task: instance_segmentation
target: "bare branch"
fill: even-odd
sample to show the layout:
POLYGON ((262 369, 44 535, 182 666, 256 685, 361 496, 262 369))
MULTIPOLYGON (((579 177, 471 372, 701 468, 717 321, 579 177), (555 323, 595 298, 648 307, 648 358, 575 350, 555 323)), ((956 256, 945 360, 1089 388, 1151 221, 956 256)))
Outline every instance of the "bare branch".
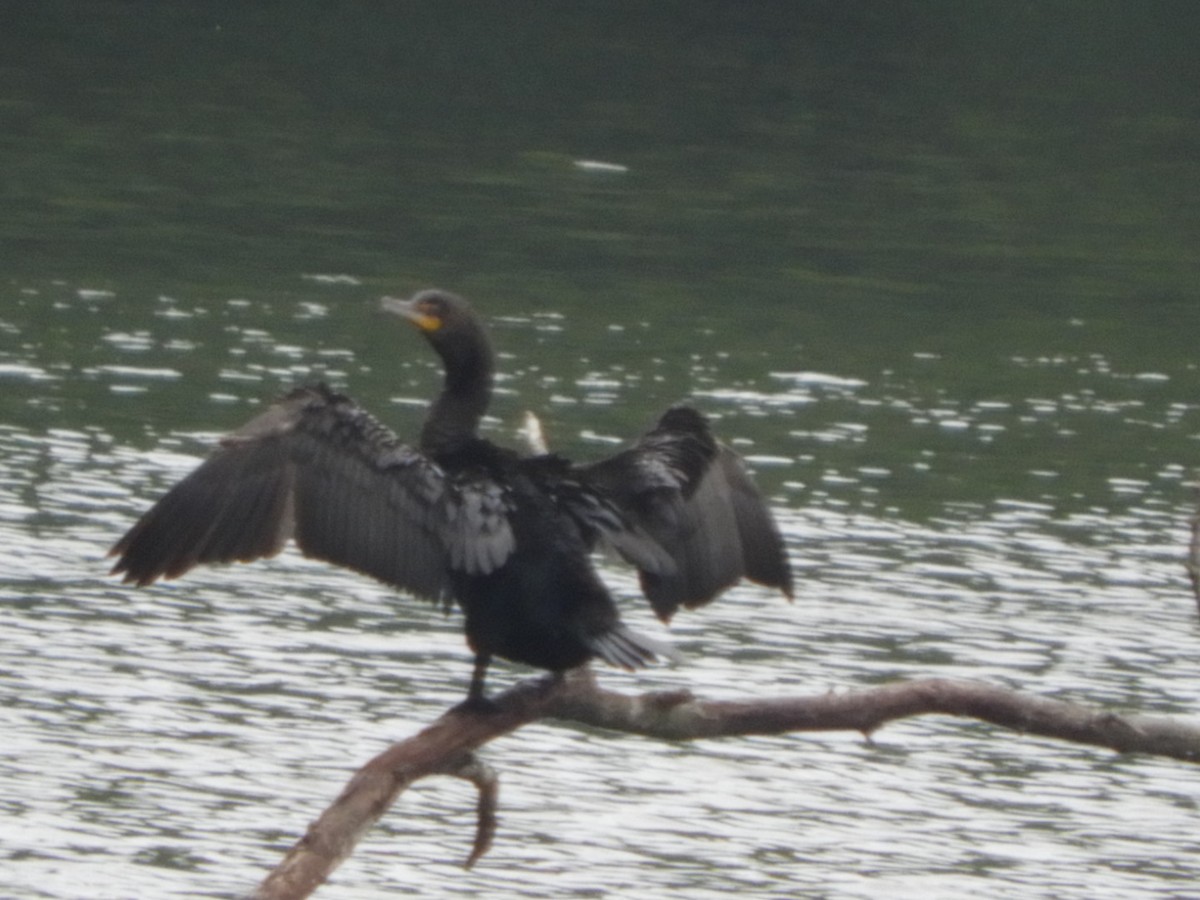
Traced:
POLYGON ((1197 606, 1200 612, 1200 482, 1196 486, 1196 509, 1190 519, 1190 527, 1191 535, 1185 565, 1188 572, 1197 606))
POLYGON ((974 682, 939 679, 922 679, 862 690, 805 697, 738 701, 702 701, 685 692, 661 692, 632 696, 597 688, 580 672, 571 674, 547 711, 547 716, 668 740, 676 740, 809 731, 853 730, 868 735, 889 721, 924 714, 943 714, 977 719, 1020 732, 1116 750, 1164 756, 1190 762, 1200 762, 1200 727, 1187 725, 1163 716, 1121 715, 1068 702, 1035 697, 1004 688, 974 682))
POLYGON ((357 772, 336 801, 316 821, 259 888, 254 900, 296 900, 309 896, 352 851, 357 841, 411 783, 427 775, 451 775, 472 781, 479 790, 476 836, 466 866, 472 866, 489 848, 495 833, 498 778, 472 751, 536 719, 551 718, 671 741, 809 731, 853 730, 868 735, 889 721, 922 714, 942 714, 977 719, 1019 732, 1116 750, 1163 756, 1200 763, 1200 727, 1158 716, 1124 715, 1057 700, 1034 697, 1003 688, 967 681, 924 679, 847 692, 766 700, 704 701, 683 690, 631 696, 597 687, 589 670, 580 669, 561 677, 526 680, 495 698, 487 709, 453 709, 417 735, 393 745, 357 772))
POLYGON ((441 773, 461 778, 474 784, 479 793, 477 808, 477 822, 476 833, 471 852, 464 864, 464 868, 471 868, 491 847, 496 831, 499 788, 499 779, 494 769, 471 752, 456 760, 441 773))
POLYGON ((360 838, 413 782, 428 775, 449 774, 471 780, 480 790, 476 836, 467 864, 468 868, 487 851, 494 834, 497 781, 494 774, 475 760, 472 750, 541 716, 556 683, 549 678, 525 680, 496 699, 491 708, 480 710, 454 708, 415 736, 394 744, 355 773, 341 794, 312 825, 253 895, 256 900, 296 900, 310 896, 351 853, 360 838))

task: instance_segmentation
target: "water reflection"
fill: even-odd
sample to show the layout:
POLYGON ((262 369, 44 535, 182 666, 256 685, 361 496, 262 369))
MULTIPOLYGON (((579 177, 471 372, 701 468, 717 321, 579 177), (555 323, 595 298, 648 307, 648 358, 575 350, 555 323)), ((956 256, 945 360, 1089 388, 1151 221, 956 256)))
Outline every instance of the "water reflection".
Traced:
MULTIPOLYGON (((2 361, 10 422, 0 429, 0 539, 11 550, 0 584, 0 725, 7 737, 0 759, 10 893, 20 897, 237 896, 337 792, 351 768, 459 700, 469 669, 458 622, 357 577, 287 554, 270 564, 196 572, 175 584, 140 592, 104 579, 103 551, 152 497, 190 468, 213 439, 282 385, 323 372, 411 432, 437 374, 418 353, 376 352, 342 332, 358 312, 315 294, 278 304, 159 299, 150 317, 88 318, 98 302, 116 310, 124 298, 62 290, 63 304, 6 321, 15 342, 2 361), (67 348, 59 316, 83 314, 67 348)), ((684 685, 711 697, 836 690, 924 675, 976 678, 1115 708, 1187 713, 1197 705, 1191 665, 1196 616, 1179 567, 1191 403, 1169 371, 1119 370, 1099 354, 1061 365, 1015 353, 998 359, 996 385, 985 394, 951 376, 951 359, 926 356, 873 372, 860 362, 842 372, 804 371, 770 343, 757 377, 721 355, 697 363, 633 358, 608 329, 585 337, 581 318, 541 314, 501 318, 505 381, 490 427, 503 436, 527 405, 543 411, 555 445, 572 454, 603 453, 688 386, 776 497, 802 585, 794 605, 745 586, 671 629, 685 662, 634 677, 605 671, 605 682, 631 690, 684 685)), ((321 896, 468 895, 535 896, 789 894, 920 897, 997 896, 1114 897, 1173 890, 1196 879, 1195 790, 1178 766, 1000 734, 981 725, 932 719, 891 725, 868 744, 856 735, 810 735, 669 745, 548 725, 528 728, 486 751, 505 779, 502 834, 493 858, 464 874, 472 798, 461 784, 422 783, 369 839, 321 896)), ((609 569, 636 628, 656 629, 628 571, 609 569)), ((497 682, 525 673, 500 666, 497 682)))

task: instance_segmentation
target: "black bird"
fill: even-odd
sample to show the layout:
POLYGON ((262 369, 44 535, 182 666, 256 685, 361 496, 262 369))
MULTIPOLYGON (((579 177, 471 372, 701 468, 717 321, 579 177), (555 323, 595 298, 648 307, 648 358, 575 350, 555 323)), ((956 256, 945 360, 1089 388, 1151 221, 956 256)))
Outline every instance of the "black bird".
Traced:
POLYGON ((672 407, 631 447, 597 463, 578 466, 552 453, 522 457, 477 435, 493 389, 494 355, 483 326, 466 301, 446 292, 428 289, 407 300, 384 298, 383 309, 405 317, 423 333, 445 364, 444 387, 430 408, 416 448, 407 445, 347 397, 319 384, 297 388, 221 441, 217 451, 153 505, 110 551, 118 558, 111 572, 140 586, 181 575, 197 564, 249 561, 277 554, 291 538, 304 554, 350 568, 425 598, 461 606, 475 666, 467 701, 482 701, 487 666, 493 655, 560 673, 596 657, 630 670, 671 651, 622 625, 615 603, 590 562, 591 550, 606 545, 639 570, 641 586, 659 618, 667 622, 678 609, 707 603, 743 576, 792 596, 792 575, 779 530, 736 453, 715 441, 704 418, 690 407, 672 407))

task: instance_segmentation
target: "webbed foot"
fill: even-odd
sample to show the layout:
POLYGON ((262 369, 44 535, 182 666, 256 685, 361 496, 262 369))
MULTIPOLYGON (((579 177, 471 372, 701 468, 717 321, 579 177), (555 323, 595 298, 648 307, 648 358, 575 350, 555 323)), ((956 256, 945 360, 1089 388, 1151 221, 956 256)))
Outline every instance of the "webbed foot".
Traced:
POLYGON ((460 703, 451 708, 451 712, 456 713, 470 715, 493 714, 498 712, 500 708, 496 702, 481 693, 477 694, 471 693, 460 703))

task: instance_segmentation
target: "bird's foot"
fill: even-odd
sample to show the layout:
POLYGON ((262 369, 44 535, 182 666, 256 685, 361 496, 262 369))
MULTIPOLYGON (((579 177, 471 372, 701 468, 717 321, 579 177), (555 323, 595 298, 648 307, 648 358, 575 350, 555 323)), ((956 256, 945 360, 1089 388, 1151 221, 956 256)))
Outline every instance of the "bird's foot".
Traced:
POLYGON ((461 702, 451 709, 452 713, 468 715, 481 715, 497 713, 500 708, 497 703, 482 693, 478 694, 471 693, 461 702))
POLYGON ((550 673, 537 679, 537 685, 540 697, 545 697, 562 684, 565 679, 565 672, 559 671, 550 673))

